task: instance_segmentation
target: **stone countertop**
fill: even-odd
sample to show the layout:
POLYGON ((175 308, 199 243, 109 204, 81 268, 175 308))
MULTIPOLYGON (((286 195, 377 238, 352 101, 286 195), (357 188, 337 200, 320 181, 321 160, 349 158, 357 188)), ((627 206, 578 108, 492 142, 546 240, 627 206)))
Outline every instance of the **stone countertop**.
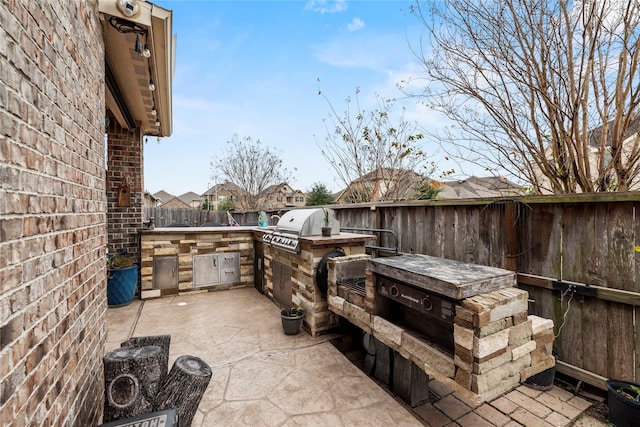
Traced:
POLYGON ((255 231, 269 230, 270 229, 259 228, 256 226, 218 226, 216 227, 159 227, 152 229, 143 229, 141 234, 184 234, 218 232, 228 232, 255 231))
MULTIPOLYGON (((151 230, 142 230, 142 235, 165 234, 185 234, 208 233, 250 232, 267 232, 274 231, 276 227, 274 226, 263 228, 255 226, 220 226, 216 227, 171 227, 155 228, 151 230)), ((313 245, 320 245, 328 243, 332 244, 359 241, 364 242, 370 240, 375 239, 375 236, 366 234, 341 232, 340 234, 336 234, 329 237, 317 236, 302 236, 301 240, 311 241, 313 245)))
POLYGON ((368 261, 367 268, 375 273, 410 284, 419 288, 437 293, 458 300, 499 289, 516 286, 516 273, 508 270, 488 266, 466 263, 454 260, 418 254, 411 254, 401 256, 385 258, 376 258, 368 261))

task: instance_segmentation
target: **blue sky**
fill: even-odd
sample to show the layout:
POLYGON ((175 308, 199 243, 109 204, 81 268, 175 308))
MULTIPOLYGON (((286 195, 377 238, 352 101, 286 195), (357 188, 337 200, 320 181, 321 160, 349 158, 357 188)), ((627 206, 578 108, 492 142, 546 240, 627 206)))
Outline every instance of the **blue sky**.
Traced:
MULTIPOLYGON (((412 1, 296 1, 169 1, 155 0, 156 4, 173 11, 173 28, 178 37, 173 92, 173 136, 157 141, 150 137, 145 145, 145 188, 153 193, 162 190, 178 195, 191 191, 201 194, 214 183, 210 163, 216 156, 223 157, 225 146, 235 133, 257 139, 280 154, 293 177, 289 185, 307 192, 315 182, 321 182, 334 192, 343 187, 321 154, 316 142, 325 136, 323 121, 329 114, 328 102, 318 95, 319 86, 339 113, 345 109, 344 99, 360 88, 360 100, 366 107, 376 93, 389 97, 403 97, 395 85, 401 79, 420 76, 420 67, 409 45, 416 46, 422 30, 418 20, 408 12, 412 1)), ((407 109, 405 117, 427 126, 437 123, 437 119, 413 99, 401 101, 407 109)), ((427 146, 426 150, 431 153, 436 148, 427 146)))

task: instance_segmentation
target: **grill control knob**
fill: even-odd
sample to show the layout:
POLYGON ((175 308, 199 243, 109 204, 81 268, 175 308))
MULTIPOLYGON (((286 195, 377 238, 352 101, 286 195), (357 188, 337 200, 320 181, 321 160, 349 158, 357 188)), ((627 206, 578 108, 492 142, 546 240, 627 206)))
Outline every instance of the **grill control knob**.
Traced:
POLYGON ((393 285, 392 285, 390 289, 390 292, 393 297, 397 297, 399 293, 397 286, 393 285))

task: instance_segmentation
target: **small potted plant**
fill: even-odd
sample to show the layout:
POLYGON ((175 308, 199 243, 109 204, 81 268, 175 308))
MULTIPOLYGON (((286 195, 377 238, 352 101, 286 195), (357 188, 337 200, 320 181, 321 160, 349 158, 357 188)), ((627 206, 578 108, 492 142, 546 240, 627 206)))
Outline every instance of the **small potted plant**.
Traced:
POLYGON ((283 330, 286 335, 295 335, 299 333, 303 323, 305 316, 305 309, 298 307, 292 307, 290 308, 285 308, 281 310, 281 314, 282 324, 283 330))
POLYGON ((135 295, 138 279, 138 267, 135 263, 134 258, 123 255, 107 255, 108 276, 107 285, 107 302, 110 307, 114 307, 123 306, 131 303, 135 295))
POLYGON ((322 236, 325 237, 330 237, 331 235, 332 228, 330 225, 330 211, 324 208, 323 207, 324 220, 324 224, 322 228, 321 227, 322 236))
POLYGON ((640 385, 624 381, 607 380, 606 384, 608 391, 608 408, 609 406, 608 420, 613 424, 619 427, 632 426, 637 424, 638 419, 640 419, 640 385))

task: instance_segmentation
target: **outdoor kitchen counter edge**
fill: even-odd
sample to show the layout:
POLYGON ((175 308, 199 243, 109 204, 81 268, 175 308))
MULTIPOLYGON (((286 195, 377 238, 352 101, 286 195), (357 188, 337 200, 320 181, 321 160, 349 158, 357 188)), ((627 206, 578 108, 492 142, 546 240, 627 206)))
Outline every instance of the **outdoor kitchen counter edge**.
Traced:
POLYGON ((212 232, 216 233, 228 232, 251 231, 267 231, 276 227, 266 229, 255 226, 223 226, 221 227, 168 227, 149 229, 141 230, 142 234, 196 234, 205 232, 207 233, 212 232))
MULTIPOLYGON (((262 228, 255 226, 223 226, 221 227, 169 227, 157 228, 150 230, 142 230, 142 234, 152 235, 155 234, 193 234, 210 233, 247 232, 266 232, 274 230, 275 226, 266 228, 262 228)), ((329 242, 333 244, 348 243, 356 241, 360 241, 364 242, 369 240, 376 239, 374 235, 354 233, 342 232, 340 234, 332 235, 331 237, 313 236, 305 236, 299 239, 304 240, 311 241, 313 245, 321 245, 329 242)))

